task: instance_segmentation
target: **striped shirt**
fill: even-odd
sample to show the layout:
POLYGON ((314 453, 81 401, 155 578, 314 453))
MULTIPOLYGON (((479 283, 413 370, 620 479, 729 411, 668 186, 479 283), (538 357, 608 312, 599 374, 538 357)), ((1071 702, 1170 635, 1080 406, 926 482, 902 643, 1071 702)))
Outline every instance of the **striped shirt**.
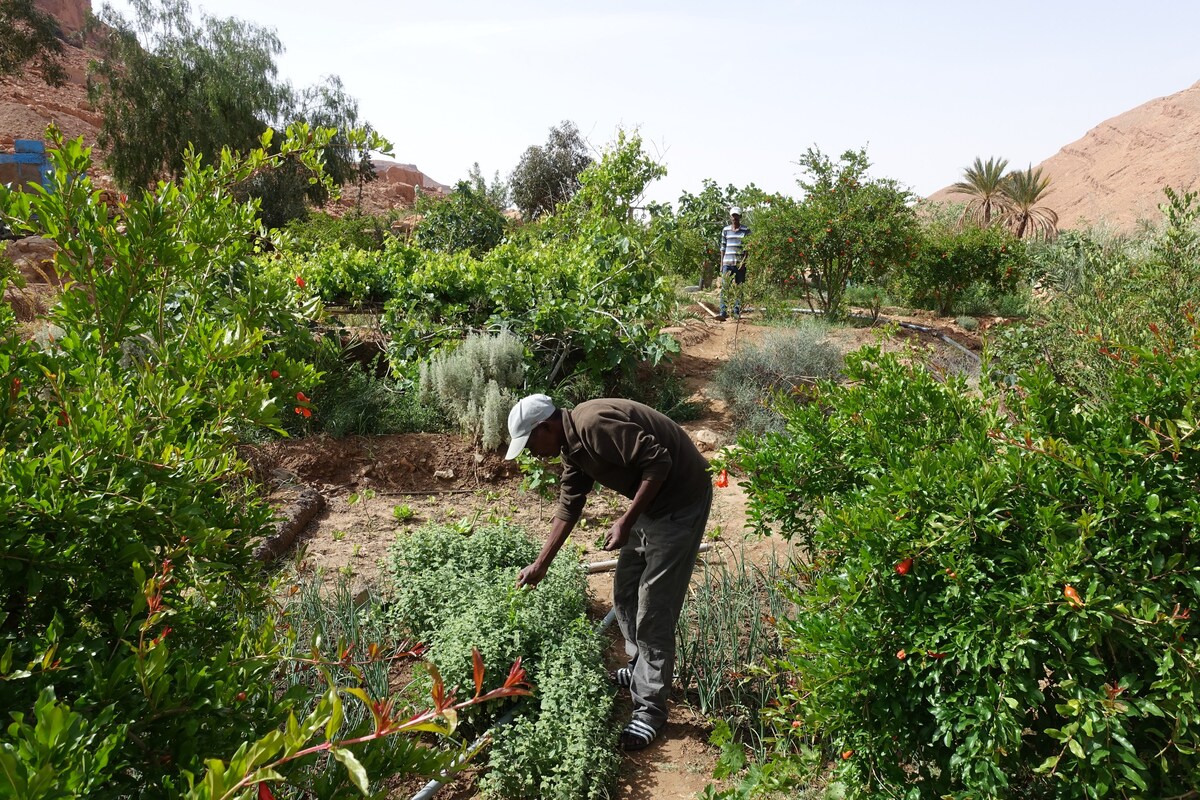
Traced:
POLYGON ((732 225, 724 227, 721 233, 721 250, 722 258, 721 263, 723 268, 741 268, 744 262, 743 239, 750 234, 750 229, 744 225, 740 225, 736 228, 732 225))

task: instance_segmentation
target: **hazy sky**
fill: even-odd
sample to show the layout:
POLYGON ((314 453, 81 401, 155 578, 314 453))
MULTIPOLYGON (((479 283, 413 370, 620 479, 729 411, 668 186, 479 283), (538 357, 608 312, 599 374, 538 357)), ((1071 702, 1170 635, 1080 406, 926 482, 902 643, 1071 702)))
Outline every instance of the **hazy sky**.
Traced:
POLYGON ((650 189, 650 199, 674 201, 682 190, 699 191, 702 178, 794 194, 798 158, 813 144, 831 155, 866 145, 875 177, 892 177, 921 195, 956 181, 976 156, 1004 156, 1015 166, 1039 163, 1105 119, 1200 81, 1200 3, 1157 0, 1130 2, 927 0, 727 3, 705 2, 526 2, 370 0, 192 0, 194 8, 275 28, 287 51, 279 59, 281 74, 299 88, 336 73, 360 103, 360 115, 394 143, 396 160, 414 163, 436 181, 453 184, 478 160, 485 174, 509 174, 528 145, 544 143, 550 126, 573 119, 594 148, 604 147, 619 126, 641 130, 648 151, 667 164, 669 175, 650 189))

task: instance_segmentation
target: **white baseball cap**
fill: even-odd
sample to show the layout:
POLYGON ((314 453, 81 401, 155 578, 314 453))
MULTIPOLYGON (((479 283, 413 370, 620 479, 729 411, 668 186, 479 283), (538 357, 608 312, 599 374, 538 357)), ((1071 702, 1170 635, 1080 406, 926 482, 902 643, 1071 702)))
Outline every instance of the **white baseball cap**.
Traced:
POLYGON ((729 210, 730 217, 735 215, 740 216, 741 214, 741 208, 737 206, 732 206, 729 210))
POLYGON ((508 417, 508 425, 510 436, 510 444, 505 459, 512 460, 523 450, 532 431, 537 425, 549 418, 555 410, 552 400, 544 394, 533 394, 522 399, 512 408, 508 417))

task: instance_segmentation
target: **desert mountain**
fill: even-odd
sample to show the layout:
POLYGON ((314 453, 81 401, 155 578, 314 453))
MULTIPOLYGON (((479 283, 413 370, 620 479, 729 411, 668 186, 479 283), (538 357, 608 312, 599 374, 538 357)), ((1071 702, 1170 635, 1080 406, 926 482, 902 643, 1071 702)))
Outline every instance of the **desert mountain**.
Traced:
MULTIPOLYGON (((1200 187, 1200 81, 1185 90, 1150 101, 1103 122, 1040 164, 1052 183, 1044 204, 1058 212, 1061 230, 1103 224, 1118 231, 1131 232, 1141 219, 1159 220, 1158 204, 1164 201, 1164 186, 1183 191, 1200 187)), ((946 187, 929 198, 936 201, 964 201, 968 199, 946 187)))
MULTIPOLYGON (((29 70, 23 77, 0 77, 0 152, 12 152, 14 139, 42 139, 47 126, 52 123, 68 138, 83 137, 86 144, 95 146, 101 119, 87 99, 86 81, 88 62, 99 57, 99 53, 81 34, 91 8, 91 0, 36 0, 35 5, 53 16, 59 22, 64 46, 64 65, 69 80, 63 87, 52 87, 45 84, 35 70, 29 70)), ((414 165, 385 160, 373 161, 379 180, 369 183, 363 193, 362 206, 365 211, 376 213, 400 206, 411 206, 417 189, 429 193, 448 193, 450 188, 426 176, 414 165)), ((347 207, 357 201, 355 188, 346 186, 342 206, 347 207)), ((109 181, 101 175, 100 183, 105 186, 109 181)))

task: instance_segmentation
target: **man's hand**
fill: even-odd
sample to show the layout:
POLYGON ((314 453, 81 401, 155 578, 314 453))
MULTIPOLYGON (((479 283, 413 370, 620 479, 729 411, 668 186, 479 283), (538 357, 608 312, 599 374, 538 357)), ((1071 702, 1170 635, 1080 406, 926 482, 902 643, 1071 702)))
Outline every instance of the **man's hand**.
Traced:
POLYGON ((536 562, 527 566, 520 571, 516 584, 518 588, 523 588, 527 587, 532 588, 536 587, 546 575, 547 569, 543 567, 539 567, 536 562))
POLYGON ((632 526, 633 525, 625 521, 625 517, 621 517, 614 523, 609 532, 605 541, 604 550, 609 551, 618 550, 628 541, 632 526))

